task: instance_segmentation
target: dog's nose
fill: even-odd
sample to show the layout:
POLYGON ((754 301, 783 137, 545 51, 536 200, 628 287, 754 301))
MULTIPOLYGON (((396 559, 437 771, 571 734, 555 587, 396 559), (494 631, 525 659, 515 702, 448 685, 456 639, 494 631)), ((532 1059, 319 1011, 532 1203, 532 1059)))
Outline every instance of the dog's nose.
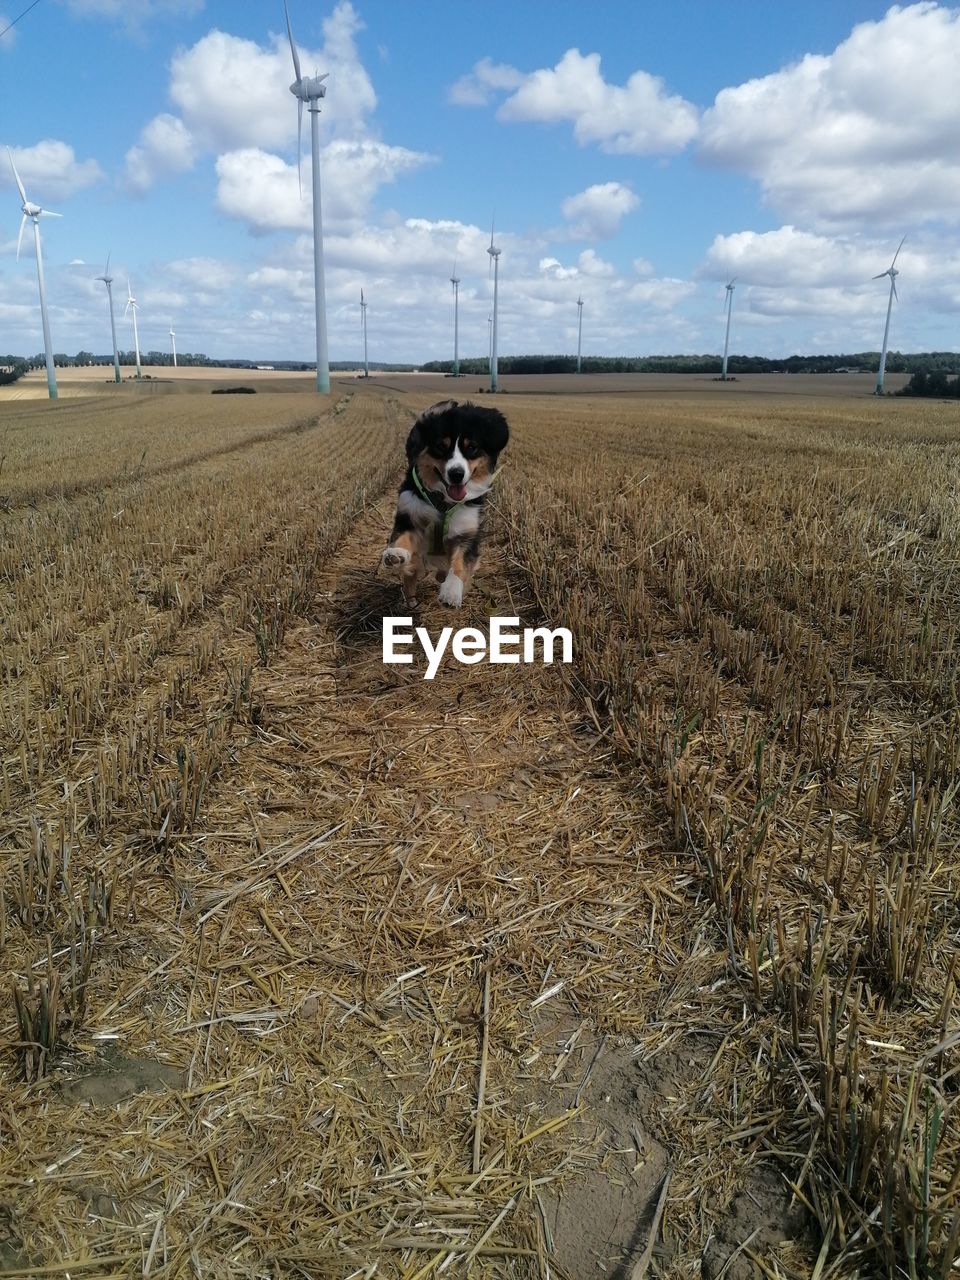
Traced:
POLYGON ((463 468, 459 466, 454 466, 447 469, 447 477, 449 482, 455 485, 461 484, 464 478, 465 473, 463 468))

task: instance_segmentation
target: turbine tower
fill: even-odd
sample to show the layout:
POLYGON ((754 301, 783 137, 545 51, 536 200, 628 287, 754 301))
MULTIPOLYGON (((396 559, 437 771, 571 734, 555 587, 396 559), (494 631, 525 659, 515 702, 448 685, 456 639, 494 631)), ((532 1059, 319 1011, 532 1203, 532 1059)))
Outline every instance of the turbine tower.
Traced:
POLYGON ((879 279, 889 275, 890 279, 890 290, 888 300, 888 305, 875 393, 879 396, 884 394, 884 377, 892 306, 894 298, 898 298, 895 282, 896 277, 899 273, 895 268, 895 264, 906 235, 904 235, 888 269, 872 278, 879 279))
POLYGON ((582 329, 582 315, 583 303, 582 296, 579 296, 577 301, 578 311, 578 336, 577 359, 576 370, 577 374, 581 374, 581 351, 582 329))
POLYGON ((128 298, 124 314, 125 319, 128 313, 132 312, 135 343, 136 371, 136 376, 138 380, 142 377, 137 320, 137 313, 139 306, 132 294, 130 281, 128 276, 128 298))
POLYGON ((722 363, 721 380, 727 380, 728 352, 729 342, 730 324, 732 312, 732 302, 736 276, 726 284, 726 305, 727 316, 723 358, 722 363))
POLYGON ((453 275, 449 278, 453 289, 454 301, 454 347, 453 376, 458 378, 459 374, 458 339, 458 312, 459 290, 460 279, 456 275, 456 261, 454 265, 453 275))
POLYGON ((109 267, 110 255, 109 252, 103 275, 95 278, 105 283, 108 295, 113 350, 115 377, 115 381, 118 385, 121 381, 120 367, 116 336, 114 309, 112 295, 112 284, 113 278, 109 274, 109 267))
POLYGON ((41 249, 41 240, 38 221, 40 216, 63 216, 45 209, 28 200, 9 148, 8 155, 22 203, 22 217, 17 246, 17 261, 19 259, 24 227, 29 218, 33 223, 42 326, 43 333, 49 398, 58 399, 58 393, 46 301, 41 249))
POLYGON ((175 337, 176 337, 172 324, 169 333, 170 338, 171 336, 173 356, 173 367, 177 369, 177 357, 175 337))
POLYGON ((312 181, 317 370, 317 392, 328 395, 330 388, 326 319, 321 198, 319 159, 319 124, 320 104, 326 93, 324 82, 328 74, 304 78, 301 73, 300 63, 293 37, 287 4, 284 0, 284 9, 296 80, 290 85, 290 91, 298 100, 298 177, 300 170, 300 155, 303 107, 306 102, 311 116, 312 181))
POLYGON ((491 337, 490 374, 490 391, 495 393, 498 389, 497 346, 498 326, 498 268, 501 249, 494 245, 494 230, 492 224, 491 231, 491 241, 487 251, 492 261, 494 285, 491 337))
POLYGON ((367 304, 364 299, 363 289, 361 287, 360 296, 360 302, 364 344, 364 377, 369 379, 368 347, 367 344, 367 319, 366 314, 367 304))
POLYGON ((493 322, 493 318, 491 314, 488 318, 488 372, 492 371, 493 347, 492 328, 493 322))

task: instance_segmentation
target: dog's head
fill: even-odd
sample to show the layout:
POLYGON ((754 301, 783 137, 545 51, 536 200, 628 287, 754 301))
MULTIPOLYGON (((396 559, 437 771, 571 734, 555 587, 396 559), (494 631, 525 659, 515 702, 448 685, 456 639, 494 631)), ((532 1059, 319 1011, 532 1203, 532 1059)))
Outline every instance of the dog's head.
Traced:
POLYGON ((415 466, 424 486, 454 503, 481 496, 489 489, 499 455, 509 440, 509 428, 503 414, 495 408, 448 400, 437 403, 423 412, 414 423, 406 444, 407 457, 411 466, 415 466))

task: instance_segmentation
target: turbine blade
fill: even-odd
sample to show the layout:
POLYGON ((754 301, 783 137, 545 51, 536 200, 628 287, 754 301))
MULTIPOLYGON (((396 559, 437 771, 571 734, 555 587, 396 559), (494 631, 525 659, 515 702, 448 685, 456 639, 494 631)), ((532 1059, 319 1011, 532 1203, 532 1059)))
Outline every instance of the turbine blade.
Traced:
POLYGON ((45 209, 41 209, 40 216, 51 216, 59 218, 65 216, 50 210, 45 209))
POLYGON ((28 219, 26 214, 23 214, 18 237, 16 258, 18 262, 19 260, 24 227, 28 219))
POLYGON ((901 240, 893 259, 891 264, 891 268, 894 266, 900 251, 905 240, 906 236, 904 235, 901 240))
POLYGON ((286 0, 284 0, 284 8, 289 41, 292 55, 295 72, 295 77, 298 82, 302 79, 300 63, 293 36, 289 13, 286 0))
POLYGON ((899 300, 894 277, 891 277, 891 284, 894 297, 898 302, 899 300))
POLYGON ((9 146, 7 149, 11 167, 13 171, 16 183, 23 202, 26 203, 27 199, 24 187, 18 173, 9 146))
POLYGON ((300 199, 302 200, 302 176, 301 163, 302 141, 302 126, 303 100, 298 97, 298 141, 297 145, 298 157, 298 187, 300 199))
POLYGON ((108 251, 108 256, 106 262, 105 268, 102 279, 106 280, 109 275, 109 266, 110 258, 112 251, 108 251))
POLYGON ((889 274, 889 269, 873 277, 872 279, 879 279, 883 278, 889 274))

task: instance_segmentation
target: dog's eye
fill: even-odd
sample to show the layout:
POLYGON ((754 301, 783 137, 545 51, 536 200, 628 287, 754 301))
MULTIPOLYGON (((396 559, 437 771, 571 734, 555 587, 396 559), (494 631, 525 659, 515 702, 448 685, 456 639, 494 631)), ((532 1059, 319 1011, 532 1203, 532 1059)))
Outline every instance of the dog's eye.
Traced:
POLYGON ((463 454, 466 458, 471 459, 478 456, 479 450, 476 444, 468 440, 464 439, 460 441, 460 447, 463 454))

